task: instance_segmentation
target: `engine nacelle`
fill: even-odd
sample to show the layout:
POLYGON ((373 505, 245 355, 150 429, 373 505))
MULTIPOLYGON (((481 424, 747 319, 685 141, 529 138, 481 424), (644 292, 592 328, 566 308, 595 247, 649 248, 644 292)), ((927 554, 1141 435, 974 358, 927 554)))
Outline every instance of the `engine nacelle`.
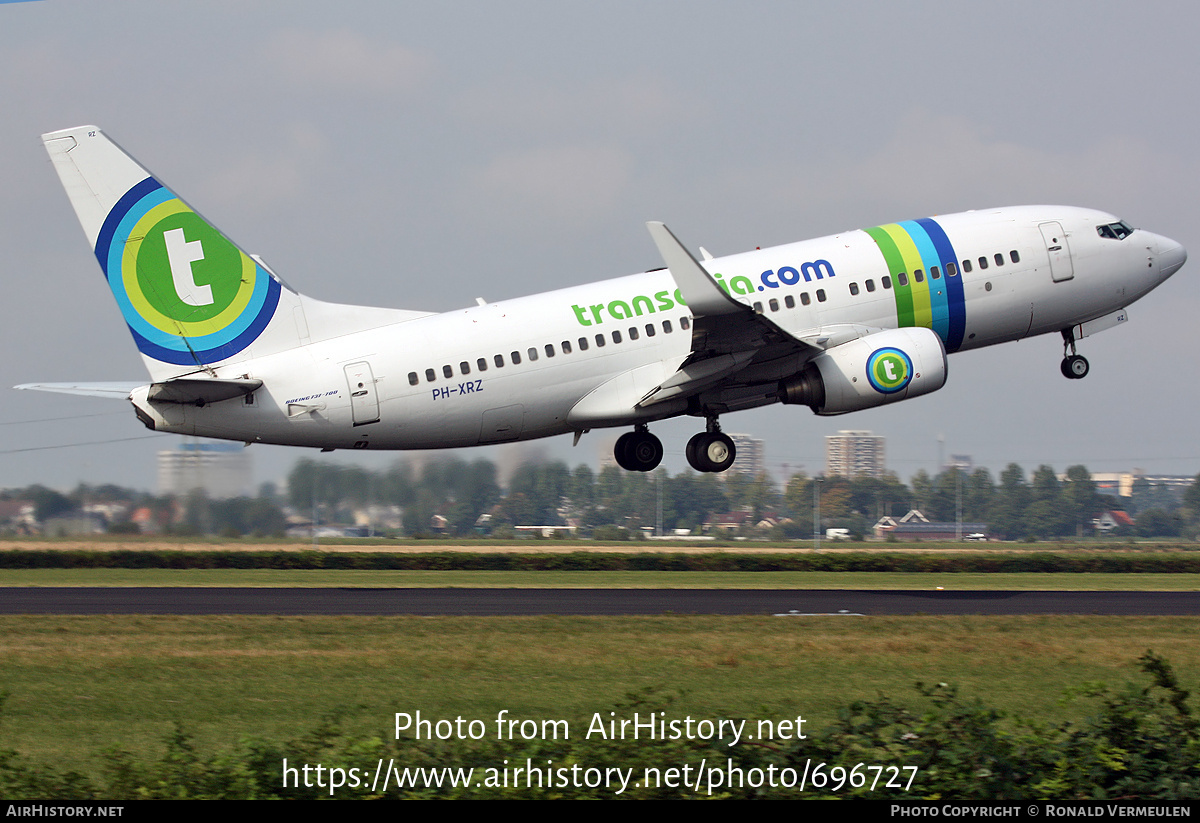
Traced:
POLYGON ((901 328, 872 334, 829 349, 809 362, 801 372, 779 382, 779 400, 786 404, 809 405, 818 415, 835 415, 874 407, 927 394, 941 388, 946 383, 947 365, 945 348, 939 336, 929 328, 901 328))

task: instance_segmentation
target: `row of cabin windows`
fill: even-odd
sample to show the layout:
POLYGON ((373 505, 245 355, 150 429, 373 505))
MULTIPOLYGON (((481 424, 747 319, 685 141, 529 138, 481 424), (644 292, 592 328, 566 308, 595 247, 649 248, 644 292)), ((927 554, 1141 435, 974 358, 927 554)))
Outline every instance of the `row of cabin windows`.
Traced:
MULTIPOLYGON (((580 337, 574 345, 570 340, 561 341, 559 348, 563 354, 571 354, 577 345, 579 351, 587 351, 593 343, 586 337, 580 337)), ((607 346, 608 338, 602 333, 596 333, 594 337, 594 344, 598 349, 607 346)), ((540 355, 538 347, 529 347, 524 355, 531 362, 538 360, 540 355)), ((519 365, 524 357, 520 351, 511 351, 507 360, 514 365, 519 365)), ((487 358, 481 357, 475 361, 475 367, 478 372, 486 372, 489 367, 487 358)), ((637 327, 633 326, 627 329, 629 340, 638 340, 644 332, 637 327)), ((554 358, 558 351, 554 344, 545 344, 542 350, 547 358, 554 358)), ((463 360, 459 364, 459 374, 466 375, 471 374, 472 368, 470 361, 463 360)), ((647 323, 644 327, 645 337, 654 337, 659 332, 654 323, 647 323)), ((495 368, 502 368, 507 364, 504 354, 495 354, 492 361, 495 368)), ((441 367, 443 377, 448 379, 454 377, 454 368, 447 363, 441 367)), ((617 344, 623 343, 624 337, 620 330, 613 330, 611 334, 612 343, 617 344)), ((434 382, 438 377, 435 369, 429 368, 425 370, 426 382, 434 382)), ((662 320, 661 325, 663 333, 669 334, 673 332, 674 328, 670 320, 662 320)), ((408 383, 414 387, 419 384, 419 374, 415 371, 408 374, 408 383)), ((690 317, 684 316, 679 318, 679 325, 682 330, 690 329, 690 317)))
MULTIPOLYGON (((945 275, 951 277, 958 276, 959 271, 956 263, 952 261, 945 265, 945 275)), ((901 272, 896 275, 897 285, 901 287, 909 286, 909 273, 901 272)), ((923 283, 926 276, 922 269, 917 269, 912 272, 912 282, 923 283)), ((929 279, 940 280, 943 274, 937 265, 929 268, 929 279)), ((892 278, 886 274, 880 278, 880 286, 886 290, 892 289, 892 278)), ((986 270, 989 266, 988 256, 981 256, 976 260, 980 270, 986 270)), ((874 279, 868 279, 863 282, 866 292, 871 293, 877 289, 874 279)), ((961 264, 963 272, 968 273, 974 269, 972 259, 964 259, 961 264)), ((780 310, 779 299, 771 298, 767 304, 770 311, 775 312, 780 310)), ((1003 253, 995 253, 992 258, 997 267, 1005 265, 1005 259, 1003 253)), ((850 294, 855 296, 860 294, 859 282, 850 282, 849 287, 850 294)), ((1017 263, 1021 260, 1018 251, 1014 249, 1007 254, 1012 263, 1017 263)), ((789 309, 795 307, 795 301, 792 295, 785 295, 784 306, 789 309)), ((800 303, 806 306, 812 303, 809 293, 803 292, 800 296, 800 303)), ((817 302, 825 302, 827 296, 822 288, 815 291, 817 302)), ((755 302, 752 307, 760 313, 764 310, 762 302, 755 302)))
MULTIPOLYGON (((812 296, 807 292, 800 293, 800 303, 806 307, 812 303, 812 296)), ((784 297, 784 307, 790 309, 795 307, 796 303, 794 296, 789 294, 784 297)), ((768 305, 772 313, 780 309, 779 299, 773 298, 768 301, 768 305)), ((815 292, 817 302, 824 302, 828 299, 824 289, 817 289, 815 292)), ((753 305, 754 310, 760 313, 764 310, 762 302, 755 302, 753 305)))

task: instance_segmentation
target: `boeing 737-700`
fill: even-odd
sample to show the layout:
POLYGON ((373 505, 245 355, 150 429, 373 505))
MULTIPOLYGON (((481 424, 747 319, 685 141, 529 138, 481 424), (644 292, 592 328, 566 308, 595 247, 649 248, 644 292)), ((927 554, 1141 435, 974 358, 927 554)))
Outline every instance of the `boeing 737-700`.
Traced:
POLYGON ((1100 211, 1064 206, 1005 207, 912 220, 718 258, 697 258, 661 223, 647 224, 665 267, 629 276, 439 314, 324 303, 296 293, 257 257, 246 254, 94 126, 45 134, 43 141, 151 376, 147 383, 30 383, 20 387, 129 399, 138 418, 151 430, 242 441, 337 449, 417 449, 458 448, 628 426, 615 445, 615 460, 627 470, 650 471, 662 460, 663 447, 648 425, 686 414, 706 421, 686 447, 687 460, 697 471, 724 472, 735 460, 734 443, 718 427, 721 414, 777 403, 806 405, 819 415, 842 414, 925 395, 945 385, 948 354, 1042 334, 1063 335, 1062 374, 1082 379, 1090 365, 1076 350, 1078 340, 1126 321, 1126 308, 1175 273, 1187 259, 1182 245, 1100 211))

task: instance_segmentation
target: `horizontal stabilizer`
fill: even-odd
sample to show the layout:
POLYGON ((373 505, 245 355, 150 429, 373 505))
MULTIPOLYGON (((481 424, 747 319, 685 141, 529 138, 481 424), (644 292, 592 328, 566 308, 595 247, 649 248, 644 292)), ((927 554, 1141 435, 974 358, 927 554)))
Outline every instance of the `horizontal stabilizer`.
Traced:
POLYGON ((146 385, 145 380, 136 382, 98 382, 76 383, 31 383, 18 385, 13 388, 19 390, 32 390, 113 399, 128 399, 130 394, 137 388, 146 385))
POLYGON ((204 405, 247 395, 255 391, 264 384, 260 379, 180 378, 152 384, 147 396, 149 401, 193 405, 204 405))

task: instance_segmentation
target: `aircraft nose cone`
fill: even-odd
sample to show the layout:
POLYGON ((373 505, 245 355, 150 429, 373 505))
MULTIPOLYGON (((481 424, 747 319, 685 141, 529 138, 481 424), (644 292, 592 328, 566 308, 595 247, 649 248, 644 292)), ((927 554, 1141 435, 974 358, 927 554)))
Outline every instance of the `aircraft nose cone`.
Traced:
POLYGON ((1187 251, 1180 243, 1165 237, 1159 236, 1157 240, 1158 252, 1158 258, 1160 273, 1163 278, 1169 277, 1182 267, 1187 258, 1187 251))

